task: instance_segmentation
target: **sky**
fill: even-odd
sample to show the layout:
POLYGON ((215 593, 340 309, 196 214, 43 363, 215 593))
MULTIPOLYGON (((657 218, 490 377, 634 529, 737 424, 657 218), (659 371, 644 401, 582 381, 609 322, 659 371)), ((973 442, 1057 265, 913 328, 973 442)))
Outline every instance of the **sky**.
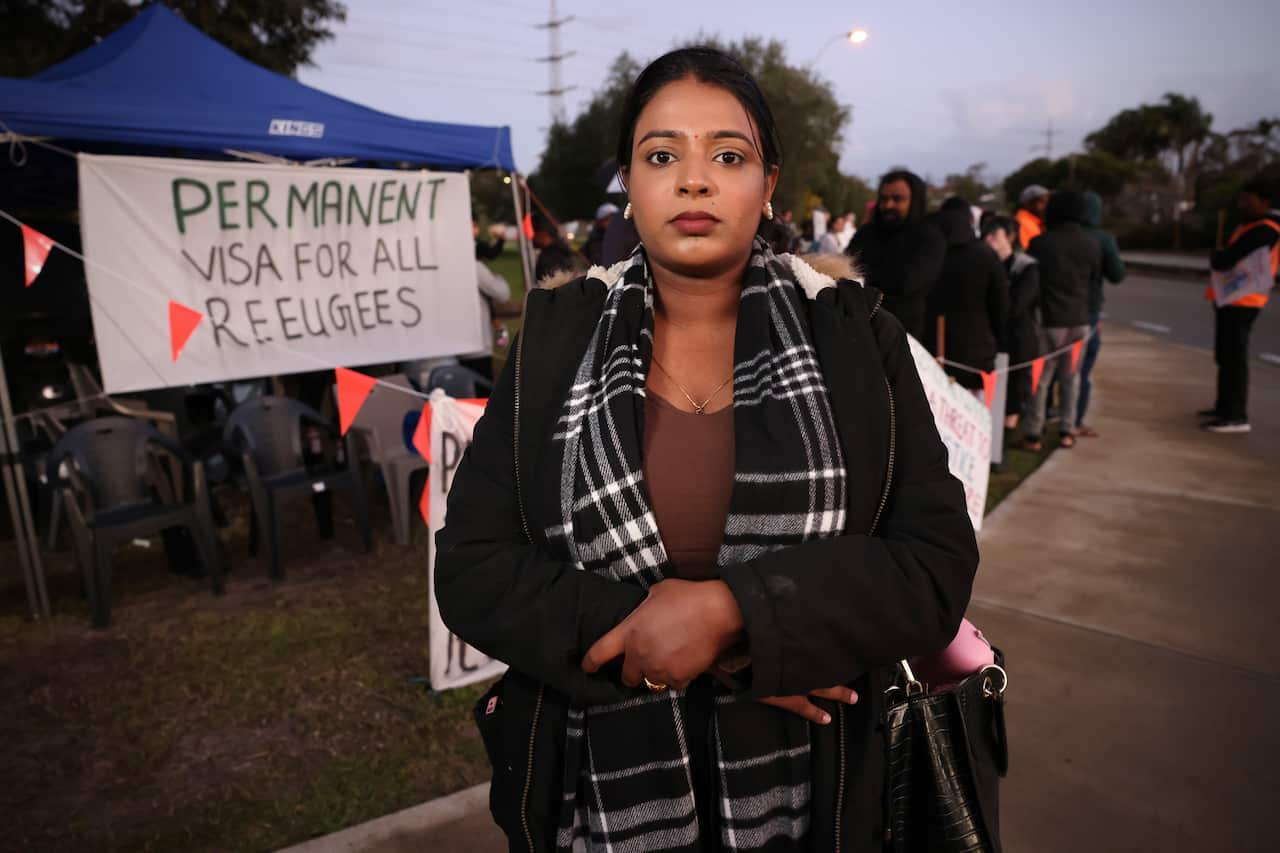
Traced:
MULTIPOLYGON (((1198 97, 1220 132, 1280 113, 1279 2, 1272 0, 1166 1, 1130 0, 1008 3, 913 2, 877 3, 618 0, 608 3, 558 0, 563 51, 576 51, 560 65, 565 85, 577 87, 563 97, 570 120, 591 97, 614 59, 625 49, 643 61, 701 33, 734 41, 748 35, 777 38, 795 65, 813 64, 853 115, 840 151, 843 171, 871 180, 893 166, 906 165, 934 181, 982 162, 988 178, 1002 177, 1045 151, 1051 122, 1053 156, 1081 149, 1083 137, 1120 110, 1157 100, 1170 91, 1198 97), (865 28, 869 38, 857 48, 834 38, 855 27, 865 28)), ((536 26, 549 20, 551 2, 492 0, 462 6, 437 0, 347 0, 348 18, 312 56, 316 67, 299 70, 299 80, 327 91, 403 117, 512 127, 515 160, 522 172, 536 171, 550 119, 548 65, 534 60, 550 54, 548 31, 536 26)))

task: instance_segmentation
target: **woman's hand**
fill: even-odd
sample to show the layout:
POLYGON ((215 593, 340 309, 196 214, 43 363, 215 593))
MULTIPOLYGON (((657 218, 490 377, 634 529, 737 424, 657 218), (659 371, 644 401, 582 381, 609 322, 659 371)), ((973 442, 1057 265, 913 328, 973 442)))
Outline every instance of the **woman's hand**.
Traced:
POLYGON ((681 690, 695 678, 708 670, 719 656, 741 638, 744 627, 742 615, 728 586, 722 581, 690 581, 671 579, 651 586, 645 601, 626 618, 592 645, 583 659, 582 670, 593 674, 612 659, 623 656, 622 679, 627 686, 637 687, 647 680, 681 690))
POLYGON ((844 703, 850 705, 856 704, 858 697, 855 691, 845 685, 811 691, 808 695, 776 697, 771 697, 758 700, 759 702, 781 708, 816 724, 825 725, 831 722, 830 715, 811 702, 809 697, 816 697, 844 703))

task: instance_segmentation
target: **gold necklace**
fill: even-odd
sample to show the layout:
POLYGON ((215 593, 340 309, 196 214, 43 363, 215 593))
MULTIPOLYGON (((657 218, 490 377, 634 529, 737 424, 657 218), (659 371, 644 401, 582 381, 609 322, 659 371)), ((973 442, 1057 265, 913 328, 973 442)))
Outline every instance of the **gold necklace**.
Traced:
POLYGON ((660 362, 655 355, 651 357, 654 363, 676 386, 694 408, 694 413, 698 415, 703 414, 706 407, 729 383, 733 378, 732 372, 700 405, 689 393, 660 362))

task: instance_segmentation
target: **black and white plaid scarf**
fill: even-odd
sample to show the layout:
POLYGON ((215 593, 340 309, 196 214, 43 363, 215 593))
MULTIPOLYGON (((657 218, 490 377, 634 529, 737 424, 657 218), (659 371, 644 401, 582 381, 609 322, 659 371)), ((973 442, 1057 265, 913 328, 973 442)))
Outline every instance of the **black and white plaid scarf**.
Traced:
MULTIPOLYGON (((688 737, 709 737, 715 773, 722 850, 806 850, 810 800, 809 724, 797 716, 720 691, 710 733, 687 732, 682 691, 641 694, 619 704, 572 709, 567 733, 565 795, 557 844, 560 851, 700 850, 688 737)), ((735 478, 719 564, 731 564, 812 539, 840 535, 845 524, 847 486, 843 458, 824 380, 809 337, 796 271, 804 262, 774 255, 758 240, 744 278, 735 343, 734 372, 735 478)), ((646 379, 652 356, 654 289, 642 248, 619 268, 591 271, 610 288, 601 318, 579 368, 559 422, 553 451, 561 453, 561 502, 558 522, 546 530, 549 542, 580 569, 645 588, 669 576, 670 565, 644 485, 642 447, 646 379)))

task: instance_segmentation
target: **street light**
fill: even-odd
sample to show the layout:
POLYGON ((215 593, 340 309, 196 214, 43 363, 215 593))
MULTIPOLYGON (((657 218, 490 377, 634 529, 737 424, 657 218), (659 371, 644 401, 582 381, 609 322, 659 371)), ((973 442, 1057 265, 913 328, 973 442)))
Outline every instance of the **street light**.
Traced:
POLYGON ((856 27, 851 30, 833 35, 823 46, 808 64, 810 68, 814 67, 818 61, 832 45, 840 41, 845 41, 852 46, 857 47, 865 43, 869 37, 867 30, 861 27, 856 27))

